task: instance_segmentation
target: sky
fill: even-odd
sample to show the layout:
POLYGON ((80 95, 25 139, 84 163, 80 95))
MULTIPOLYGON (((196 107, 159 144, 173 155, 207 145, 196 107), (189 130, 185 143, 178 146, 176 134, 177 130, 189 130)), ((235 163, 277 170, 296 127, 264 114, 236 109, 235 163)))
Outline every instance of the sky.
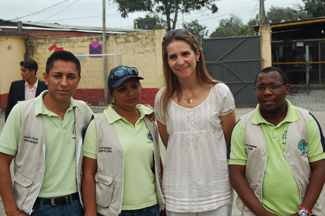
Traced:
MULTIPOLYGON (((18 20, 25 21, 30 21, 34 23, 57 23, 65 25, 102 27, 102 0, 0 0, 0 19, 16 21, 18 20)), ((197 19, 200 24, 206 26, 210 34, 218 27, 220 19, 226 19, 234 15, 240 18, 244 24, 245 24, 259 13, 259 0, 220 0, 215 2, 219 9, 217 13, 213 14, 207 10, 198 11, 194 11, 189 14, 182 15, 178 15, 179 19, 177 23, 177 28, 182 28, 182 22, 190 22, 197 19)), ((139 17, 143 17, 149 13, 143 12, 132 13, 126 18, 122 18, 118 10, 118 5, 111 0, 106 0, 106 28, 112 28, 133 29, 133 20, 139 17)), ((284 7, 290 7, 297 10, 296 4, 304 5, 302 0, 265 0, 265 10, 268 11, 271 6, 284 7)), ((158 15, 165 19, 164 16, 158 15)))

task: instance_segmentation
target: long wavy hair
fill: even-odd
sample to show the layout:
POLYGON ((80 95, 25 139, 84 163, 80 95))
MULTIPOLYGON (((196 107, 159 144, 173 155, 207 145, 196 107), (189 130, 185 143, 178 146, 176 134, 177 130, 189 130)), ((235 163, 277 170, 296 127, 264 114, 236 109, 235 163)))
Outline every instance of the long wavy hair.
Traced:
POLYGON ((162 42, 162 50, 163 66, 163 70, 165 81, 165 88, 160 99, 162 103, 161 104, 164 116, 169 117, 167 110, 172 98, 175 92, 179 101, 182 95, 181 86, 179 81, 176 75, 172 71, 168 63, 168 58, 167 47, 171 42, 176 41, 184 41, 190 45, 196 55, 199 49, 200 53, 200 56, 196 66, 196 77, 199 85, 213 85, 217 84, 221 82, 212 78, 208 72, 206 67, 203 52, 203 50, 198 43, 194 36, 190 32, 190 35, 174 34, 167 38, 162 42))

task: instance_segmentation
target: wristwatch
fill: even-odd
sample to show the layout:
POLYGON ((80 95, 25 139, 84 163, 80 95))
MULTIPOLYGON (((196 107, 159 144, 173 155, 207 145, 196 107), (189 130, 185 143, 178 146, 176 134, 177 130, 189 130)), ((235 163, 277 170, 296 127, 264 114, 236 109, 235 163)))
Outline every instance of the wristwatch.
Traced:
POLYGON ((307 211, 305 210, 301 210, 298 212, 299 216, 308 216, 309 215, 307 211))

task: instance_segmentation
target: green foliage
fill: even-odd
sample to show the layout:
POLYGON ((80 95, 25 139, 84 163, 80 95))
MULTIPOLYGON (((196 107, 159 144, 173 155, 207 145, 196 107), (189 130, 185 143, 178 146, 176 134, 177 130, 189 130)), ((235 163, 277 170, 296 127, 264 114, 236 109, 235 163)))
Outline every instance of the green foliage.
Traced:
POLYGON ((134 28, 137 29, 143 29, 152 30, 166 28, 166 20, 165 22, 162 18, 161 20, 157 14, 150 14, 152 15, 147 15, 143 18, 144 17, 138 17, 138 18, 134 20, 134 28))
POLYGON ((304 9, 306 13, 306 18, 314 18, 318 17, 325 16, 325 1, 323 0, 304 0, 302 1, 306 4, 305 5, 304 9))
POLYGON ((207 27, 199 24, 198 21, 199 20, 194 20, 194 21, 186 23, 184 23, 184 28, 188 30, 195 36, 198 41, 201 41, 201 36, 203 37, 207 37, 208 33, 207 27))
POLYGON ((229 19, 221 19, 219 22, 219 27, 209 36, 212 37, 226 37, 239 36, 243 36, 252 35, 253 33, 252 28, 248 25, 243 25, 241 19, 235 16, 233 16, 229 19))
POLYGON ((280 23, 283 19, 285 22, 292 21, 296 21, 302 16, 302 12, 288 7, 286 8, 271 6, 270 10, 267 13, 267 18, 268 20, 272 20, 272 23, 280 23))
POLYGON ((178 12, 183 12, 181 13, 187 14, 194 10, 200 10, 205 8, 209 10, 213 13, 215 13, 219 10, 215 3, 215 0, 112 0, 119 5, 118 9, 121 13, 121 17, 127 17, 129 13, 142 11, 146 11, 150 12, 155 11, 158 13, 161 13, 166 16, 167 28, 168 31, 174 29, 175 29, 176 25, 178 12))

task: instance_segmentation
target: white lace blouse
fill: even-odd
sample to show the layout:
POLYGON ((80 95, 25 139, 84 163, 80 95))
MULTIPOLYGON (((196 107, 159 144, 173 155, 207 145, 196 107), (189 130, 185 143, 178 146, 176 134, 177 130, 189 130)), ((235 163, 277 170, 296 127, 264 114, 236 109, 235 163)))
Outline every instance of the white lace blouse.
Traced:
POLYGON ((194 108, 185 108, 172 101, 168 108, 169 119, 164 117, 160 99, 162 93, 164 88, 157 93, 155 101, 155 111, 157 120, 167 126, 167 131, 169 135, 168 146, 164 168, 163 185, 163 191, 166 202, 166 209, 173 212, 200 212, 213 210, 225 205, 230 205, 232 202, 232 190, 229 178, 227 160, 227 152, 226 145, 221 123, 220 116, 224 116, 230 113, 235 109, 234 98, 228 87, 224 83, 219 83, 211 88, 209 95, 202 103, 194 108))

